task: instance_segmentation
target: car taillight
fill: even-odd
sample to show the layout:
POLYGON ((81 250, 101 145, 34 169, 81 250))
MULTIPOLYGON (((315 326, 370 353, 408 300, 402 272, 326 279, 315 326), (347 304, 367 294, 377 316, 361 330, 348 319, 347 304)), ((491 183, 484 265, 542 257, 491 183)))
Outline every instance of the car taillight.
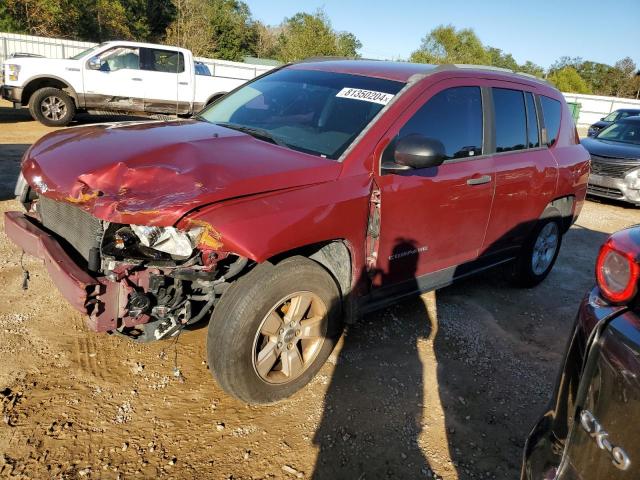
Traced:
POLYGON ((611 236, 601 248, 596 264, 596 278, 603 297, 611 303, 619 304, 626 303, 635 297, 640 276, 640 266, 636 260, 640 251, 640 244, 635 243, 630 237, 628 230, 624 230, 611 236))

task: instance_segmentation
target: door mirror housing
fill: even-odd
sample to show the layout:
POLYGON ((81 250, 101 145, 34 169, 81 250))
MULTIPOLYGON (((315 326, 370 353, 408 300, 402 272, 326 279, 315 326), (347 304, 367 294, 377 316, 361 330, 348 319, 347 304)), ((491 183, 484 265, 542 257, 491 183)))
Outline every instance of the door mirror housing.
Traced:
POLYGON ((391 172, 398 171, 405 171, 411 169, 419 169, 440 166, 446 158, 444 145, 439 140, 418 134, 410 134, 398 140, 393 148, 393 163, 385 162, 382 166, 383 170, 391 172))
POLYGON ((102 61, 99 57, 95 56, 96 57, 91 57, 88 61, 88 68, 92 70, 101 70, 102 66, 102 61))

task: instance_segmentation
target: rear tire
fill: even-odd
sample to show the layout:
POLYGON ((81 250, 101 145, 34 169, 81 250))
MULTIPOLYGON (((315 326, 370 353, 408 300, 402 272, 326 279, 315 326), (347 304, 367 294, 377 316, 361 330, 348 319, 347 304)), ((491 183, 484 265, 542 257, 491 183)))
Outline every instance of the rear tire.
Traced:
POLYGON ((525 244, 522 248, 514 266, 514 280, 515 284, 521 287, 530 288, 535 286, 542 282, 550 272, 554 265, 561 247, 562 239, 562 229, 559 215, 541 219, 536 226, 525 244))
POLYGON ((31 97, 29 103, 29 111, 32 117, 44 125, 56 127, 68 125, 74 117, 76 112, 76 107, 72 98, 65 92, 57 88, 49 87, 38 89, 31 97))
POLYGON ((325 363, 342 331, 340 294, 335 281, 324 268, 312 260, 299 256, 287 259, 275 265, 268 263, 261 264, 233 284, 224 294, 215 308, 208 329, 207 350, 210 369, 220 385, 227 393, 247 403, 258 404, 272 403, 290 396, 305 386, 325 363))

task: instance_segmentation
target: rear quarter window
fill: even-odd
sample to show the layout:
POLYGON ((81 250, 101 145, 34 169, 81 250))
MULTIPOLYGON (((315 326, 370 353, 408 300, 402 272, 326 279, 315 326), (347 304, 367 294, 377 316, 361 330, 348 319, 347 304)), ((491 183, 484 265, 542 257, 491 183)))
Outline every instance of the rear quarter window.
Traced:
POLYGON ((547 146, 553 146, 556 142, 558 137, 561 119, 561 103, 554 99, 542 95, 539 97, 541 103, 544 122, 547 134, 547 146))

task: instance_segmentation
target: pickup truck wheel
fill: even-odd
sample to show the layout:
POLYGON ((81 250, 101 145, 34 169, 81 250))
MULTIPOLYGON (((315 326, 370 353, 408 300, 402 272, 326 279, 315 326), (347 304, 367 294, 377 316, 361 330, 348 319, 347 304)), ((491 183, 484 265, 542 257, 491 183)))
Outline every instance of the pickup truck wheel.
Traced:
POLYGON ((220 385, 226 392, 245 402, 256 404, 272 403, 290 396, 306 385, 320 369, 333 349, 342 329, 341 320, 340 295, 335 281, 320 265, 304 257, 292 257, 275 265, 267 263, 258 266, 231 286, 216 305, 208 329, 207 351, 210 369, 220 385))
POLYGON ((560 249, 562 238, 560 221, 558 217, 544 218, 538 223, 526 243, 523 247, 515 265, 515 281, 520 286, 529 288, 537 285, 544 280, 554 266, 556 260, 560 249))
POLYGON ((29 104, 29 110, 32 117, 41 123, 47 126, 65 126, 69 124, 75 115, 76 111, 75 103, 67 93, 57 88, 50 87, 46 87, 38 90, 32 95, 29 104))

